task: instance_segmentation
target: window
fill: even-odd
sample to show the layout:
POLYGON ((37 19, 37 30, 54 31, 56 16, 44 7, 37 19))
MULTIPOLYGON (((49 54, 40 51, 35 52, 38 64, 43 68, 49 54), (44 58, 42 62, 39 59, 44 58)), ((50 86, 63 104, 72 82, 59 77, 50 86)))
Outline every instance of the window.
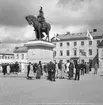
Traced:
POLYGON ((4 55, 2 55, 2 59, 4 59, 4 55))
POLYGON ((100 40, 97 40, 97 45, 101 44, 100 43, 100 40))
POLYGON ((9 55, 8 58, 9 60, 9 55))
POLYGON ((77 44, 77 42, 74 42, 74 46, 78 45, 77 44))
POLYGON ((92 45, 92 41, 89 41, 89 45, 92 45))
POLYGON ((33 49, 32 54, 35 55, 35 51, 33 49))
POLYGON ((69 44, 71 43, 67 42, 67 46, 71 45, 69 44))
POLYGON ((89 49, 89 55, 92 55, 92 49, 89 49))
POLYGON ((22 54, 22 59, 24 59, 24 54, 22 54))
POLYGON ((71 55, 70 54, 69 50, 67 50, 67 56, 71 55))
POLYGON ((19 59, 19 54, 17 54, 17 59, 19 59))
POLYGON ((7 56, 5 56, 5 59, 7 59, 7 56))
POLYGON ((60 54, 60 56, 63 56, 63 51, 61 49, 60 54))
POLYGON ((81 41, 81 45, 83 46, 84 45, 84 41, 81 41))
POLYGON ((74 51, 74 56, 78 55, 77 54, 77 51, 75 49, 74 51))
POLYGON ((60 47, 64 46, 63 45, 63 43, 60 43, 60 47))
POLYGON ((53 57, 57 56, 56 55, 56 51, 53 52, 53 57))

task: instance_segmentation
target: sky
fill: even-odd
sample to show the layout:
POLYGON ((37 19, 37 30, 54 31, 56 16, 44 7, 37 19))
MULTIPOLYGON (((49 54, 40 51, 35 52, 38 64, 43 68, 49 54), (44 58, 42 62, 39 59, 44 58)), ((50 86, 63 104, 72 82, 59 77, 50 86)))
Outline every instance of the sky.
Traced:
POLYGON ((35 32, 33 31, 33 27, 29 25, 25 19, 25 16, 30 15, 38 16, 40 7, 41 5, 43 8, 44 16, 47 22, 51 24, 50 38, 54 36, 54 34, 62 34, 68 32, 74 32, 72 33, 83 32, 87 30, 87 29, 92 30, 95 28, 99 30, 103 30, 102 28, 103 26, 103 0, 0 0, 0 42, 2 42, 0 45, 0 50, 7 48, 7 49, 12 48, 15 46, 22 45, 22 43, 28 40, 36 39, 35 38, 35 32))

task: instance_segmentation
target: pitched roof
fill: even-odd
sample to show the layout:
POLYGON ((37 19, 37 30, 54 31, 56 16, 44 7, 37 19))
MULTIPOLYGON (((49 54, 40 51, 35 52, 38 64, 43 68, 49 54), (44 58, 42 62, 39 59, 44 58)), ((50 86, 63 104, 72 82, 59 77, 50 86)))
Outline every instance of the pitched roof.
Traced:
POLYGON ((20 47, 16 47, 14 51, 14 53, 26 53, 28 50, 26 46, 22 46, 20 47))
MULTIPOLYGON (((86 34, 87 36, 87 32, 82 32, 84 33, 69 33, 60 35, 60 34, 56 36, 61 40, 59 41, 72 40, 86 40, 87 38, 86 34)), ((103 36, 103 32, 102 31, 99 31, 95 32, 91 32, 89 33, 93 36, 93 40, 94 39, 102 38, 103 36)))
POLYGON ((8 51, 0 51, 0 55, 13 55, 14 54, 13 51, 6 50, 8 51))

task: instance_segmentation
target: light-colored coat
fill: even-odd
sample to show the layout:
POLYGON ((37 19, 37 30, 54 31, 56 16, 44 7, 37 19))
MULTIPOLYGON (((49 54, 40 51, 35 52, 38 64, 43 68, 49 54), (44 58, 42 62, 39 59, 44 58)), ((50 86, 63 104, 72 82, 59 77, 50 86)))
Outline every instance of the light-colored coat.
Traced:
POLYGON ((98 66, 97 62, 94 67, 94 74, 97 74, 98 66))
POLYGON ((69 67, 70 63, 69 61, 66 65, 66 71, 69 72, 69 67))
POLYGON ((61 75, 62 78, 64 78, 64 77, 65 65, 62 63, 61 75))
POLYGON ((10 65, 8 65, 7 68, 7 74, 10 74, 10 65))
POLYGON ((58 63, 56 63, 56 74, 55 72, 56 77, 59 77, 59 72, 58 63))
POLYGON ((31 63, 30 67, 30 71, 29 76, 32 76, 30 77, 34 76, 33 69, 33 65, 31 63))

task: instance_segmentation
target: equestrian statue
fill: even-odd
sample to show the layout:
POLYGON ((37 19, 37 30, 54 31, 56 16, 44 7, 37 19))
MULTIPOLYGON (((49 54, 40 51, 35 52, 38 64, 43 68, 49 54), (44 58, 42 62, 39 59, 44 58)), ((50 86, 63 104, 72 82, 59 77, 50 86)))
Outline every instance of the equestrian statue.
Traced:
POLYGON ((36 17, 32 15, 29 15, 25 17, 28 23, 34 27, 34 29, 36 36, 36 40, 42 40, 44 36, 43 31, 46 35, 46 36, 45 40, 49 41, 49 32, 51 29, 51 25, 50 24, 46 22, 42 8, 42 6, 39 11, 39 15, 36 17))

